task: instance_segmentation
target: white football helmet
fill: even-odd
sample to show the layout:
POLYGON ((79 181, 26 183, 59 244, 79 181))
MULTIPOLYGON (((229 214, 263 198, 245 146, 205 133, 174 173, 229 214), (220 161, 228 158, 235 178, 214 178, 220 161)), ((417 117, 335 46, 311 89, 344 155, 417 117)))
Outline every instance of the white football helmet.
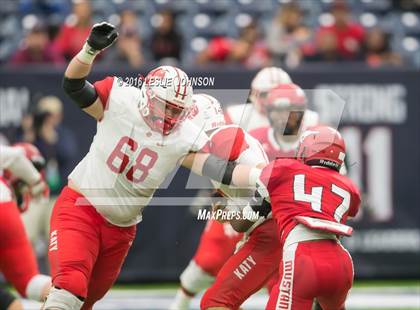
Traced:
POLYGON ((278 67, 267 67, 262 69, 258 72, 254 78, 251 83, 251 90, 249 100, 255 105, 260 112, 263 112, 263 106, 269 90, 281 84, 293 83, 288 73, 282 69, 278 67))
POLYGON ((185 120, 192 105, 192 100, 193 90, 187 74, 179 68, 171 66, 161 66, 148 73, 142 86, 141 91, 142 99, 140 103, 140 111, 145 121, 152 130, 162 133, 164 135, 168 135, 176 128, 178 124, 185 120))
POLYGON ((205 94, 194 94, 192 98, 193 98, 193 106, 190 111, 188 118, 197 126, 207 132, 225 125, 225 120, 223 110, 219 101, 215 98, 209 95, 205 94))

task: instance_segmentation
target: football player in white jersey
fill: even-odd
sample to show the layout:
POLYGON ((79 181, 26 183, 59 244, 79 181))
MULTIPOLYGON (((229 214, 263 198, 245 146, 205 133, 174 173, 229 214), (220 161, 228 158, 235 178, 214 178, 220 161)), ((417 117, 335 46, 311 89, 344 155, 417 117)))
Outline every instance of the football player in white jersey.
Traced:
POLYGON ((238 104, 232 105, 227 108, 225 114, 226 120, 228 123, 237 124, 246 131, 249 131, 256 128, 269 125, 269 122, 265 113, 263 106, 268 94, 268 91, 280 84, 292 83, 289 74, 279 67, 266 67, 259 71, 251 82, 251 89, 249 97, 250 103, 238 104))
MULTIPOLYGON (((180 287, 170 309, 177 310, 189 309, 189 303, 193 296, 211 285, 219 271, 227 260, 233 255, 237 242, 242 238, 242 234, 236 233, 228 223, 221 223, 214 219, 209 219, 201 236, 199 245, 193 258, 180 277, 180 287)), ((206 132, 210 139, 208 151, 222 158, 252 165, 264 165, 269 161, 259 142, 236 125, 225 125, 225 121, 222 108, 217 99, 207 94, 194 94, 193 99, 194 105, 188 117, 206 132)), ((227 210, 235 211, 240 205, 246 205, 246 198, 252 196, 252 190, 246 189, 233 188, 213 181, 214 188, 227 200, 227 210)))
POLYGON ((142 219, 141 212, 165 178, 185 156, 200 150, 206 145, 208 137, 186 118, 192 104, 192 88, 185 73, 178 68, 167 66, 158 67, 149 73, 140 89, 121 82, 115 77, 108 77, 93 84, 86 81, 96 55, 111 45, 116 40, 118 33, 113 25, 104 22, 94 25, 84 47, 70 62, 64 75, 63 87, 68 96, 87 113, 97 120, 97 130, 89 151, 68 177, 69 181, 56 201, 51 218, 49 254, 53 284, 44 306, 47 310, 91 309, 96 301, 102 298, 114 282, 135 236, 136 226, 142 219))

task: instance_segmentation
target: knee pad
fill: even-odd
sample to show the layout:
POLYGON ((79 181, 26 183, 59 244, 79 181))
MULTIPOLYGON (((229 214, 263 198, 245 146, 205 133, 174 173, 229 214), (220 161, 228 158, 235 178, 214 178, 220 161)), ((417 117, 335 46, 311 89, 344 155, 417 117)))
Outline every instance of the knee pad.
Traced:
POLYGON ((82 300, 68 291, 63 289, 52 287, 44 304, 44 310, 54 309, 67 310, 80 310, 83 305, 83 300, 82 300))
POLYGON ((37 301, 43 301, 43 294, 44 290, 47 285, 51 285, 51 277, 45 275, 39 274, 35 276, 31 278, 31 279, 28 283, 26 289, 26 297, 29 299, 37 301))
POLYGON ((180 281, 183 288, 190 292, 195 294, 207 288, 211 285, 214 280, 214 277, 206 272, 196 264, 194 260, 191 260, 188 266, 183 272, 180 277, 180 281))

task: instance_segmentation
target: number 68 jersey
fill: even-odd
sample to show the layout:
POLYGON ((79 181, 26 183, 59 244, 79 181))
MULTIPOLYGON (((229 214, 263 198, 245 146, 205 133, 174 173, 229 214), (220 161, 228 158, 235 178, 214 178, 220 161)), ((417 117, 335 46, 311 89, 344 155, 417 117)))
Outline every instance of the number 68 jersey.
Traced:
POLYGON ((281 229, 281 240, 284 241, 288 234, 299 222, 311 228, 346 235, 351 234, 351 228, 345 225, 340 225, 345 223, 348 216, 353 217, 357 214, 360 204, 360 194, 357 188, 349 178, 329 168, 307 165, 297 160, 291 159, 279 159, 272 162, 263 169, 257 183, 257 188, 260 195, 270 200, 273 217, 281 229), (342 227, 350 229, 350 231, 342 231, 342 227))
POLYGON ((68 177, 71 182, 75 184, 88 201, 103 216, 112 224, 124 227, 136 224, 142 220, 141 211, 151 200, 154 192, 177 165, 181 158, 191 152, 199 151, 208 141, 207 136, 188 120, 183 122, 167 136, 151 130, 143 119, 139 107, 144 101, 138 88, 129 86, 120 82, 117 78, 109 77, 94 84, 96 90, 104 106, 104 118, 97 123, 97 131, 88 153, 76 167, 68 177))

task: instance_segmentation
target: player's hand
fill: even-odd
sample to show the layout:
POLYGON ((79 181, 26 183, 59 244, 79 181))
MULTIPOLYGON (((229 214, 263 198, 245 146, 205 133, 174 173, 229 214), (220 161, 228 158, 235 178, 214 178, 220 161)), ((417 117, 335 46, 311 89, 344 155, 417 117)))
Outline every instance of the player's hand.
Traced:
POLYGON ((97 51, 100 51, 105 49, 112 45, 119 35, 114 25, 106 22, 101 22, 103 23, 98 23, 93 26, 89 35, 87 42, 91 48, 97 51))

